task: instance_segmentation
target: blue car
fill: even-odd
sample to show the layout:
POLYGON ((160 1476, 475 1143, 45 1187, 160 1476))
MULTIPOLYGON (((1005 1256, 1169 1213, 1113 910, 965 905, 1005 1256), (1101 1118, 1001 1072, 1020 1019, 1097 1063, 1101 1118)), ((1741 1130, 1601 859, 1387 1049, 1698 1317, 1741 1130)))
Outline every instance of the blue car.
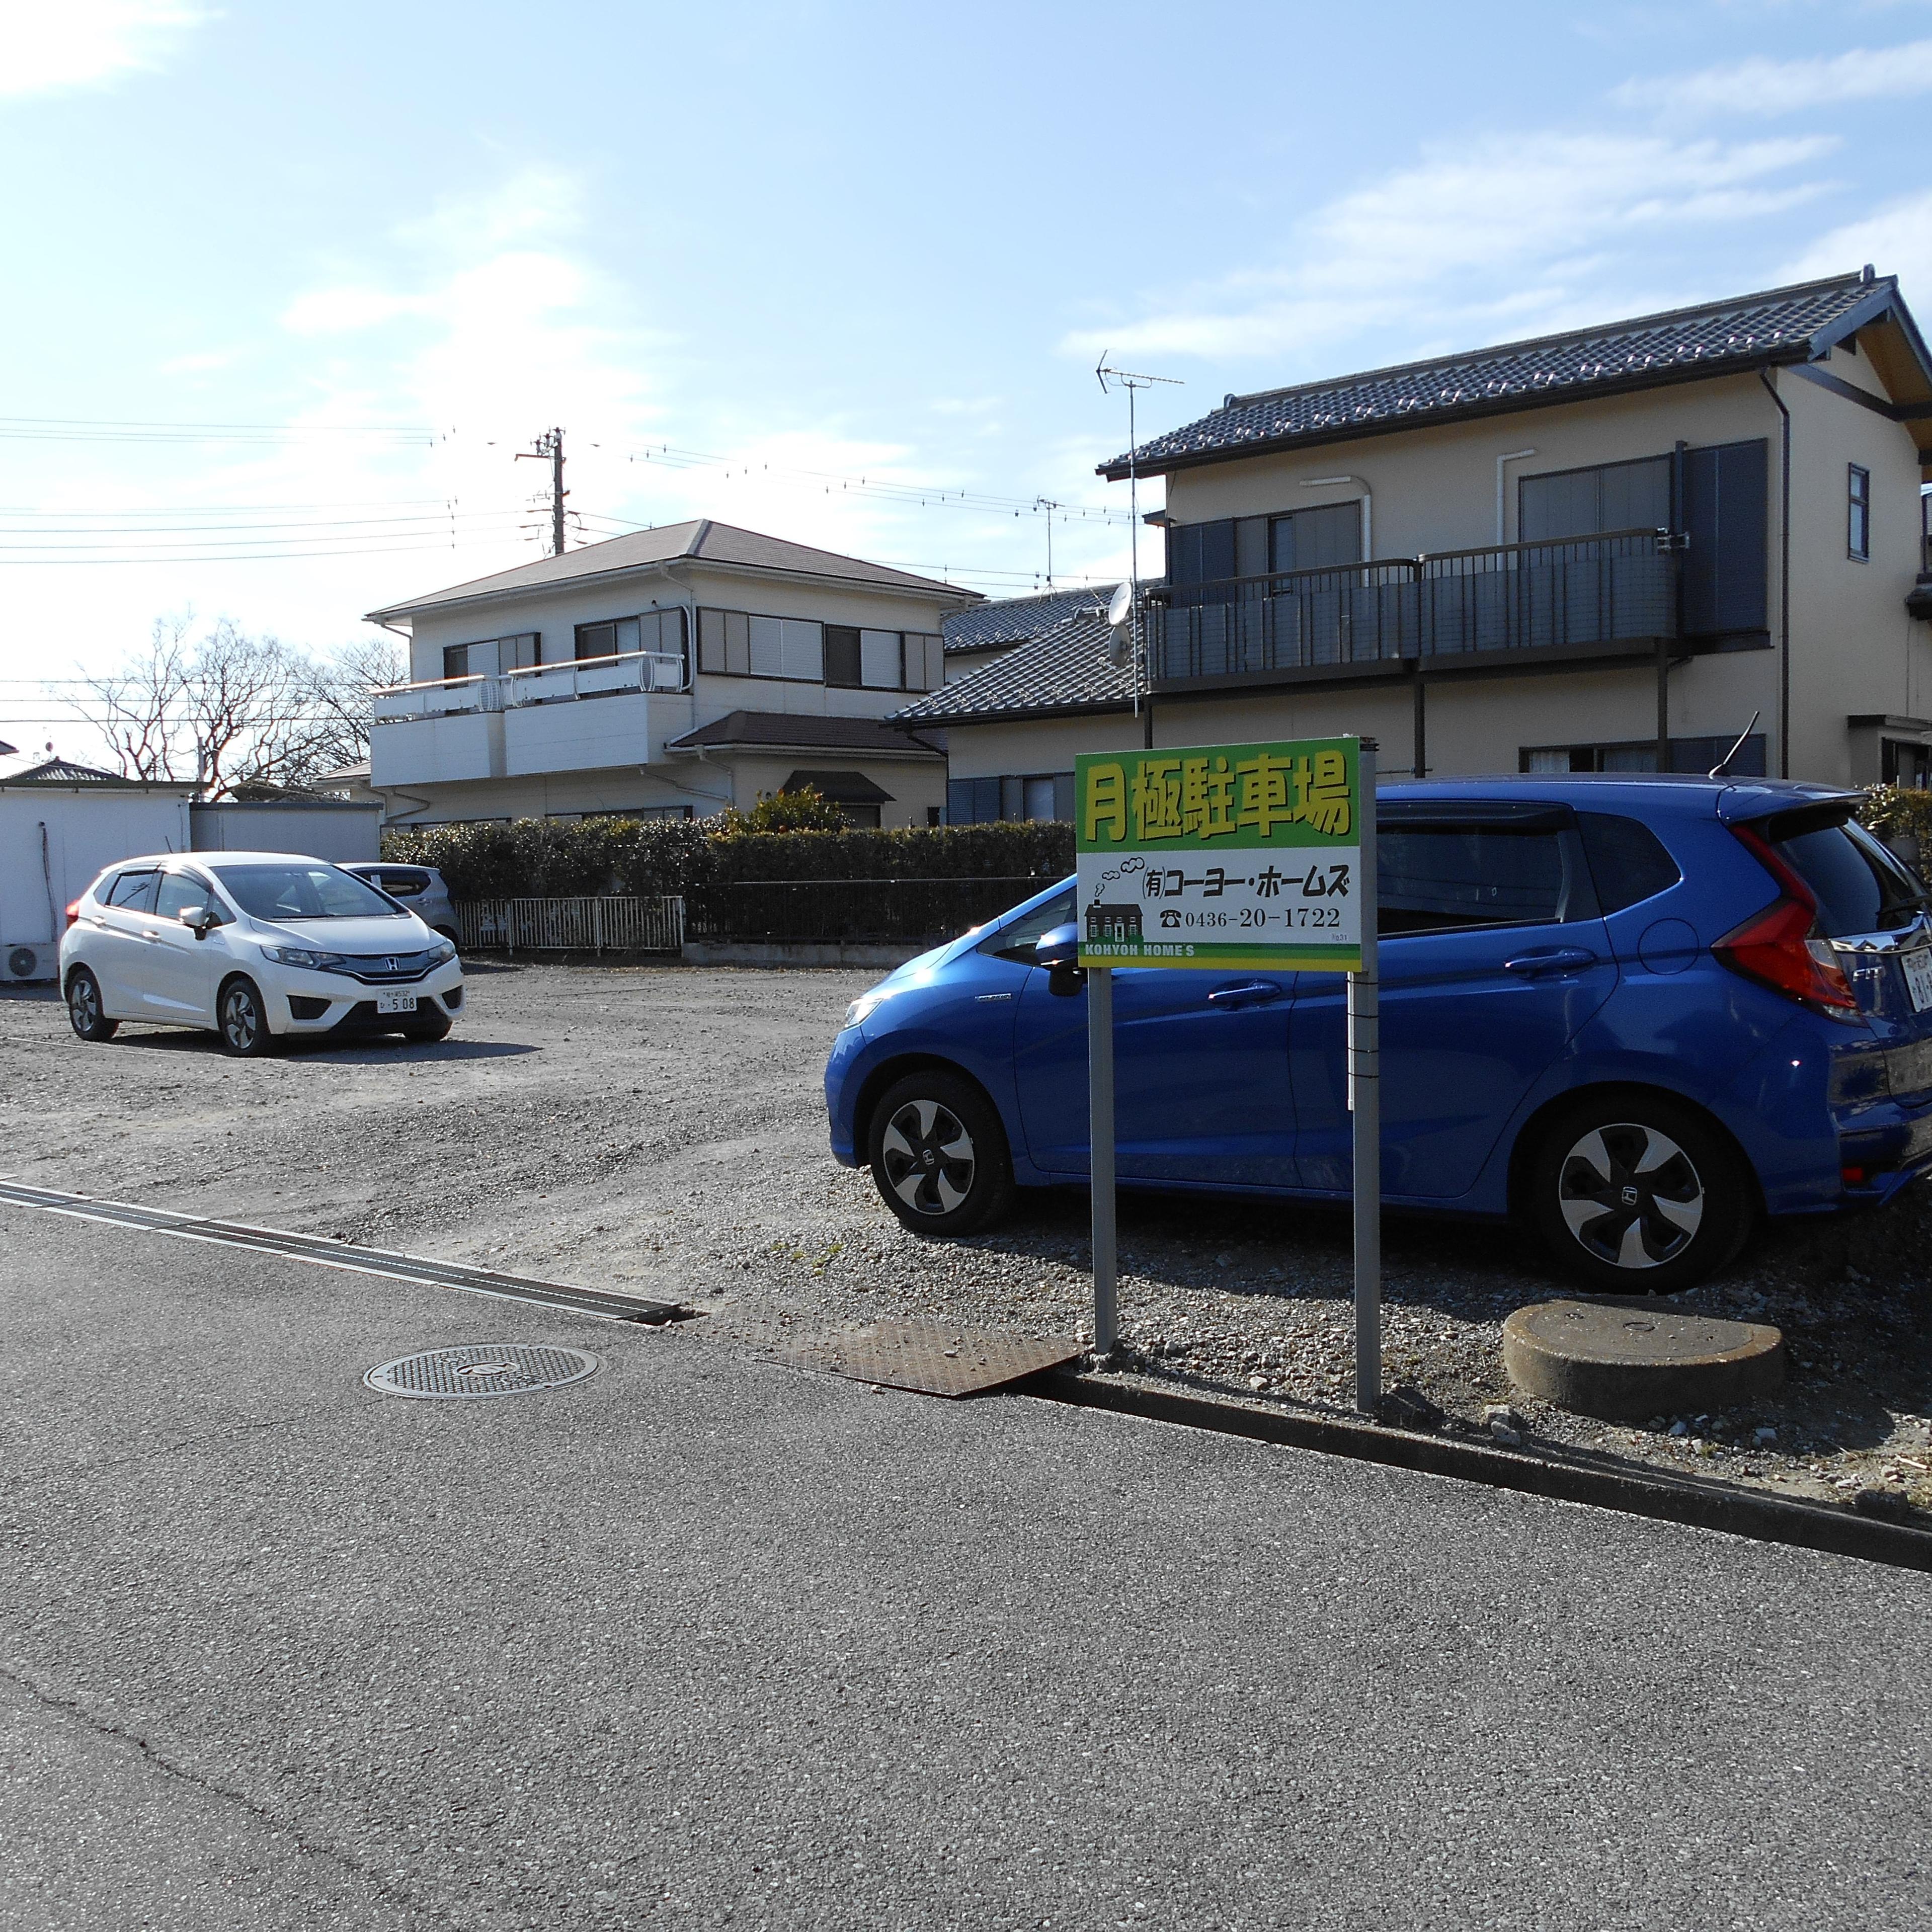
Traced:
MULTIPOLYGON (((1767 781, 1568 776, 1385 784, 1378 802, 1384 1202, 1390 1208, 1526 1222, 1588 1287, 1611 1292, 1678 1291, 1732 1258, 1762 1216, 1815 1214, 1883 1202, 1932 1163, 1932 902, 1916 874, 1852 819, 1857 796, 1814 785, 1767 781)), ((1010 1206, 1015 1187, 1080 1184, 1088 1172, 1086 995, 1076 958, 1072 880, 897 970, 850 1006, 825 1072, 832 1149, 842 1163, 870 1165, 884 1201, 910 1229, 940 1236, 984 1227, 1010 1206)), ((1126 1186, 1333 1201, 1348 1198, 1352 1170, 1344 1065, 1345 977, 1322 972, 1132 969, 1115 972, 1118 1174, 1126 1186)))

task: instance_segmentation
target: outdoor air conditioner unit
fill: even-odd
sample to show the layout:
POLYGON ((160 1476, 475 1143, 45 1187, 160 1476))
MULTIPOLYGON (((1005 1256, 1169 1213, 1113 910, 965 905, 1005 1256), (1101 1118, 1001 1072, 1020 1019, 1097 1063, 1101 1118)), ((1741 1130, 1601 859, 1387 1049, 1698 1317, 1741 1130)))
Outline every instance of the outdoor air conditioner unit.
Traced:
POLYGON ((52 942, 0 944, 0 982, 53 982, 58 979, 58 944, 52 942))

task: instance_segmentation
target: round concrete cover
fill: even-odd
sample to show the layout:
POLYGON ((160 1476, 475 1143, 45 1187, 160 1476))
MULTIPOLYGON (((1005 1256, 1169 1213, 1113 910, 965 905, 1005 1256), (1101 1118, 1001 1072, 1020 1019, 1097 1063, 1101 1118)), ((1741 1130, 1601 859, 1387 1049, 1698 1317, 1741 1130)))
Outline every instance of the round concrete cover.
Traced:
POLYGON ((1778 1329, 1641 1301, 1560 1300, 1520 1308, 1503 1324, 1504 1368, 1517 1389, 1573 1411, 1610 1420, 1642 1420, 1657 1415, 1709 1412, 1760 1396, 1782 1385, 1786 1364, 1783 1338, 1778 1329))

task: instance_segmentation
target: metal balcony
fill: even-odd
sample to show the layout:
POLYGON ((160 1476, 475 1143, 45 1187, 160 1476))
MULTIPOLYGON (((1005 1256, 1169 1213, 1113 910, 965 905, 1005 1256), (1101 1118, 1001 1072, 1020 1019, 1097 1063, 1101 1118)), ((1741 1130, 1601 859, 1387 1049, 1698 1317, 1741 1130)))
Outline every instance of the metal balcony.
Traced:
POLYGON ((1504 669, 1538 660, 1630 657, 1679 635, 1676 541, 1664 531, 1645 529, 1552 542, 1514 544, 1168 587, 1154 592, 1145 615, 1150 680, 1155 692, 1262 682, 1318 681, 1410 668, 1504 669))

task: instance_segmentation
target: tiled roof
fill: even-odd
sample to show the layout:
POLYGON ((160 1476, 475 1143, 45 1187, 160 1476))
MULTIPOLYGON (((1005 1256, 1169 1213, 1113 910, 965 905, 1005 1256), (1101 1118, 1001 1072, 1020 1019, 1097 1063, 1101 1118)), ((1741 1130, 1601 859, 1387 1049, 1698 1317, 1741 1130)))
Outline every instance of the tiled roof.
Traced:
POLYGON ((856 753, 938 753, 936 747, 880 719, 764 712, 739 710, 670 741, 668 748, 692 750, 717 748, 832 749, 856 753))
MULTIPOLYGON (((106 789, 139 789, 140 782, 54 756, 9 769, 8 764, 0 764, 0 784, 85 785, 106 789)), ((172 789, 186 790, 190 788, 176 786, 172 789)))
POLYGON ((988 602, 950 615, 944 621, 944 644, 946 652, 971 652, 1009 646, 1038 638, 1077 611, 1106 607, 1115 587, 1106 584, 988 602))
MULTIPOLYGON (((1868 281, 1856 274, 1528 340, 1246 396, 1229 395, 1220 410, 1152 440, 1136 452, 1141 473, 1153 473, 1274 449, 1341 441, 1380 431, 1538 406, 1598 393, 1644 388, 1811 358, 1892 310, 1917 340, 1891 277, 1868 281)), ((1125 454, 1100 466, 1112 478, 1128 474, 1125 454)))
POLYGON ((1114 666, 1108 654, 1112 633, 1103 612, 1090 610, 1070 616, 1045 635, 1020 646, 893 715, 896 719, 909 726, 975 722, 1006 716, 1124 708, 1132 702, 1133 682, 1130 669, 1114 666))
POLYGON ((964 604, 980 602, 979 594, 953 585, 707 519, 699 519, 618 536, 368 613, 370 621, 377 621, 507 592, 541 588, 680 560, 693 560, 943 596, 964 604))

